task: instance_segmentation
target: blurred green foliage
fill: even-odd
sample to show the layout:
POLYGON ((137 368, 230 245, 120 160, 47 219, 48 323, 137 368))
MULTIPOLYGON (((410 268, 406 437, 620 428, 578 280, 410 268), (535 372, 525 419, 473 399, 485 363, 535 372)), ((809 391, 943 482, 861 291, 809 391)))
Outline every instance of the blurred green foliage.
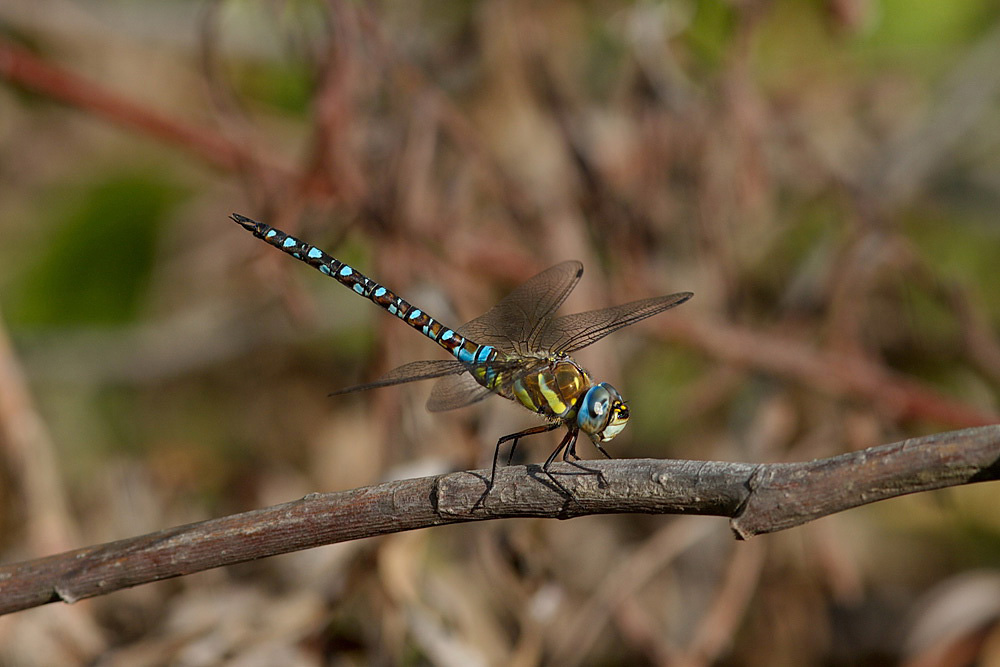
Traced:
POLYGON ((275 110, 301 117, 305 116, 311 103, 314 89, 313 77, 308 68, 303 63, 283 62, 279 63, 269 62, 244 62, 238 71, 233 73, 242 95, 267 104, 275 110))
POLYGON ((998 5, 991 0, 965 0, 961 2, 939 2, 919 3, 919 11, 914 3, 903 0, 884 0, 872 7, 878 12, 876 26, 866 41, 869 47, 877 47, 881 50, 905 53, 932 55, 939 57, 945 52, 953 53, 954 48, 967 43, 992 24, 989 18, 997 16, 998 5))
POLYGON ((74 325, 109 325, 125 323, 137 318, 148 285, 160 227, 181 200, 181 190, 159 174, 135 172, 105 175, 98 181, 80 186, 56 185, 42 213, 49 238, 36 246, 38 256, 28 260, 27 268, 8 293, 4 309, 12 327, 62 327, 74 325))

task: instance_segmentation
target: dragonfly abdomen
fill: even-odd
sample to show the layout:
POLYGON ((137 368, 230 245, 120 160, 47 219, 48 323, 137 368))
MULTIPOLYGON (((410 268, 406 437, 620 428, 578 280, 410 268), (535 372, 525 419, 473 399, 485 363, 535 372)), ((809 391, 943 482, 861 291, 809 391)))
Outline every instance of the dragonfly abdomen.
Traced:
POLYGON ((352 267, 317 248, 268 225, 234 213, 232 219, 259 238, 288 254, 310 265, 371 301, 438 344, 460 361, 472 365, 489 363, 497 357, 497 350, 491 346, 478 344, 466 338, 453 329, 445 326, 425 312, 413 306, 384 286, 372 280, 352 267))

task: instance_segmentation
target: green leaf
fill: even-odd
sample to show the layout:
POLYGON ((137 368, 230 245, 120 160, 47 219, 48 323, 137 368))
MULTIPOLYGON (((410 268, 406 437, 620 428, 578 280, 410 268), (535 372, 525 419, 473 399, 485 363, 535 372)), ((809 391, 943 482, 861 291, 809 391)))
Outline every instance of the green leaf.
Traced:
POLYGON ((54 228, 46 245, 27 250, 38 255, 14 288, 6 311, 12 324, 33 327, 116 324, 134 319, 141 304, 148 285, 158 229, 177 201, 178 189, 151 175, 118 174, 78 191, 55 193, 54 228))

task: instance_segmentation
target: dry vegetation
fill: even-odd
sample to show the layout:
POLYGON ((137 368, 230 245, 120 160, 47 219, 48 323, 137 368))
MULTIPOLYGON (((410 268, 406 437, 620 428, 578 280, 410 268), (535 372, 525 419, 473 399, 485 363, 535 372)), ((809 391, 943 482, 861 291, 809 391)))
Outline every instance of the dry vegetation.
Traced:
MULTIPOLYGON (((631 402, 632 424, 611 446, 617 456, 762 462, 807 460, 935 432, 1000 421, 1000 290, 996 290, 1000 248, 1000 12, 985 0, 911 5, 897 0, 602 2, 358 3, 336 0, 133 3, 7 0, 0 7, 0 560, 12 562, 376 481, 487 466, 497 437, 532 424, 530 414, 498 399, 443 416, 422 410, 428 387, 416 386, 328 399, 326 393, 435 352, 433 345, 349 292, 250 238, 226 219, 235 210, 294 232, 363 270, 450 324, 479 315, 514 284, 561 259, 580 258, 588 270, 567 312, 682 290, 696 292, 693 302, 605 340, 578 356, 591 371, 617 385, 631 402)), ((436 528, 320 548, 0 618, 0 664, 677 664, 1000 664, 1000 486, 994 483, 895 499, 738 544, 723 519, 632 516, 513 520, 436 528)), ((541 462, 558 440, 525 440, 522 460, 541 462)))

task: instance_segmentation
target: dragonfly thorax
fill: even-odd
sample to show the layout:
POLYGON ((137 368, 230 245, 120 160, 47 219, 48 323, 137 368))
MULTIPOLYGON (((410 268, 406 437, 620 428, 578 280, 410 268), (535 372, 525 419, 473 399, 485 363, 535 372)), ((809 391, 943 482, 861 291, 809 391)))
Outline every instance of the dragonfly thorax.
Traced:
POLYGON ((514 400, 529 409, 547 418, 562 421, 571 421, 576 419, 578 405, 593 383, 586 371, 567 356, 540 359, 507 386, 497 388, 498 393, 514 400))
POLYGON ((624 427, 628 419, 628 409, 618 390, 606 383, 594 383, 588 373, 567 355, 540 359, 529 371, 522 374, 504 389, 499 387, 494 390, 518 402, 529 409, 551 419, 565 422, 578 428, 597 442, 607 442, 616 436, 624 427))

